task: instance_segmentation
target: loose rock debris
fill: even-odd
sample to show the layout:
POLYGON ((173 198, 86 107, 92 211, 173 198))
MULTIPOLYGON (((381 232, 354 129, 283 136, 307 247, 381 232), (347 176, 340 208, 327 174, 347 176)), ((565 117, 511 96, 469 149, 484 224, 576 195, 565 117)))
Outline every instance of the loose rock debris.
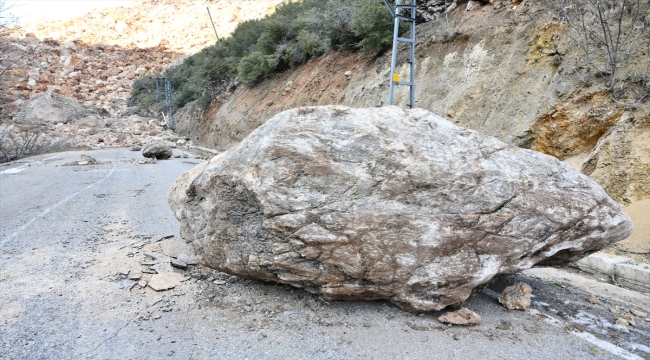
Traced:
POLYGON ((438 318, 439 321, 450 324, 454 325, 458 325, 471 326, 480 324, 481 320, 481 317, 473 311, 466 308, 461 308, 460 310, 446 313, 438 318))
POLYGON ((502 304, 507 308, 511 310, 526 310, 530 308, 531 304, 531 298, 532 288, 528 284, 524 283, 518 283, 508 287, 500 294, 499 301, 502 304))

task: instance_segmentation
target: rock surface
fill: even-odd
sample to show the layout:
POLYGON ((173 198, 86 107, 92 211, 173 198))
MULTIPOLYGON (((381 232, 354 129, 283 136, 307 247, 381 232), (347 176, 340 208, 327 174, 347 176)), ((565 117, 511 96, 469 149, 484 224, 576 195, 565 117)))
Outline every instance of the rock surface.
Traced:
POLYGON ((507 308, 511 310, 526 310, 530 308, 531 304, 531 298, 532 288, 528 284, 520 282, 508 287, 501 293, 499 298, 499 302, 507 308))
POLYGON ((156 142, 145 145, 142 151, 142 155, 147 158, 165 159, 169 159, 173 156, 173 152, 171 147, 167 144, 163 142, 156 142))
POLYGON ((184 276, 182 274, 174 273, 166 273, 162 274, 158 274, 152 275, 148 283, 149 287, 156 291, 162 291, 171 289, 175 287, 179 284, 181 280, 184 276))
POLYGON ((556 265, 574 261, 628 236, 633 229, 629 218, 601 187, 559 160, 537 152, 511 147, 495 139, 459 127, 423 109, 404 111, 396 107, 357 109, 335 106, 297 109, 281 113, 257 129, 238 146, 183 175, 170 191, 169 201, 177 218, 181 221, 181 236, 193 245, 202 264, 243 277, 287 283, 333 299, 389 299, 409 309, 428 311, 462 303, 498 274, 512 273, 538 265, 556 265))
POLYGON ((480 316, 474 312, 466 308, 461 308, 460 310, 446 313, 440 316, 438 320, 444 323, 455 325, 473 326, 480 324, 481 320, 480 316))

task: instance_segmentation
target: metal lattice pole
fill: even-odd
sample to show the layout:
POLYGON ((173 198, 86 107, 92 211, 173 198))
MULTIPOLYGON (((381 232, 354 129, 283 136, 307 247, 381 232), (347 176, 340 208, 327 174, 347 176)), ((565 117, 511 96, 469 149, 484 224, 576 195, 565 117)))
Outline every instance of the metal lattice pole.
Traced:
POLYGON ((170 129, 175 130, 176 126, 174 115, 173 101, 172 94, 172 88, 170 80, 166 79, 165 78, 166 92, 166 98, 168 109, 169 114, 168 119, 168 125, 170 129))
POLYGON ((409 108, 413 108, 415 104, 415 38, 416 16, 416 0, 396 0, 396 5, 394 10, 387 0, 383 1, 391 13, 395 20, 393 42, 391 65, 391 74, 389 94, 389 105, 393 105, 394 99, 394 94, 395 86, 407 86, 411 89, 409 93, 410 99, 409 108), (410 80, 406 82, 401 81, 400 74, 396 71, 398 48, 399 43, 405 43, 409 45, 410 80), (405 21, 410 23, 410 38, 399 38, 399 29, 400 21, 405 21), (404 11, 408 15, 404 17, 404 11), (403 4, 404 1, 410 4, 403 4))

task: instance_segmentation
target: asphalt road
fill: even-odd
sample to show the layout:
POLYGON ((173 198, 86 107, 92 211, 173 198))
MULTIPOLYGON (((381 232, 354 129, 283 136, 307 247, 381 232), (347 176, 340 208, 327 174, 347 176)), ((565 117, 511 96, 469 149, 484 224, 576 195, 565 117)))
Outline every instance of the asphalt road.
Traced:
POLYGON ((386 302, 326 302, 296 288, 241 279, 197 265, 182 270, 170 266, 170 258, 189 251, 178 237, 179 226, 166 201, 167 190, 179 175, 201 162, 196 159, 173 159, 145 165, 138 164, 141 154, 122 150, 51 154, 0 166, 0 359, 66 359, 70 358, 133 359, 175 358, 182 359, 474 359, 650 359, 650 323, 637 317, 636 328, 613 328, 617 316, 609 310, 618 305, 622 312, 631 307, 612 298, 595 305, 584 302, 590 293, 556 282, 549 282, 525 275, 504 277, 465 305, 482 316, 481 325, 466 328, 444 325, 436 320, 441 312, 420 314, 405 312, 386 302), (533 285, 535 305, 528 311, 508 311, 495 300, 495 292, 516 281, 525 281, 533 285), (146 285, 152 280, 149 271, 183 277, 173 289, 159 292, 146 285), (81 154, 93 156, 100 164, 63 166, 79 159, 81 154))

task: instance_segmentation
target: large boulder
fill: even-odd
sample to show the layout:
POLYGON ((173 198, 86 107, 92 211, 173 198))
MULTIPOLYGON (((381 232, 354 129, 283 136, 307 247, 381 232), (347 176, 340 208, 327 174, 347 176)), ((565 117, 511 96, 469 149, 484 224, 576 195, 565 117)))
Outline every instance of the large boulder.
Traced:
POLYGON ((142 155, 147 158, 166 159, 170 159, 173 155, 173 151, 170 145, 164 142, 161 141, 157 142, 149 143, 142 148, 142 155))
POLYGON ((242 277, 290 284, 331 299, 388 299, 412 310, 428 311, 462 303, 498 275, 520 271, 536 265, 559 265, 572 262, 628 236, 633 229, 629 218, 598 184, 556 159, 534 151, 517 148, 457 126, 423 109, 405 111, 395 107, 356 109, 336 106, 293 109, 279 114, 253 132, 237 146, 181 176, 170 191, 168 200, 181 225, 181 236, 193 245, 201 264, 242 277))
POLYGON ((97 116, 101 111, 86 106, 72 99, 51 91, 47 91, 33 96, 29 101, 25 102, 23 108, 16 118, 16 123, 29 124, 45 124, 70 123, 76 120, 93 115, 97 116))

